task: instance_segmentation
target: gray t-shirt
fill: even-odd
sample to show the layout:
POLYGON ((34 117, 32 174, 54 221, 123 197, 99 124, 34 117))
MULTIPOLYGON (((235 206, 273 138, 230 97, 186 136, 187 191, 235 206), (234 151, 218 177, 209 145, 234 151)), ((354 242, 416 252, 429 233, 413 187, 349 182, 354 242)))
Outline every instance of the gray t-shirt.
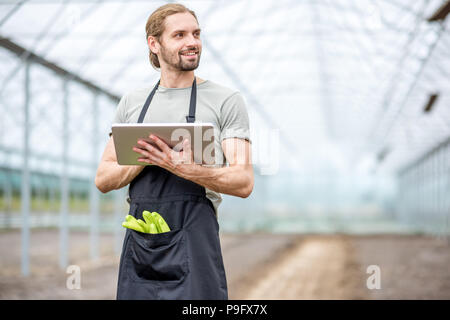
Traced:
MULTIPOLYGON (((227 138, 241 138, 250 141, 249 121, 245 103, 242 95, 238 92, 207 80, 197 85, 196 122, 208 122, 214 124, 216 166, 225 166, 227 163, 220 143, 227 138)), ((186 122, 186 117, 189 112, 189 104, 191 92, 191 87, 185 88, 167 88, 159 86, 148 109, 143 122, 148 123, 157 123, 186 122)), ((146 99, 154 86, 131 91, 122 97, 117 108, 113 123, 136 123, 146 99)), ((206 196, 213 204, 217 217, 217 210, 222 200, 221 194, 206 188, 206 196)))

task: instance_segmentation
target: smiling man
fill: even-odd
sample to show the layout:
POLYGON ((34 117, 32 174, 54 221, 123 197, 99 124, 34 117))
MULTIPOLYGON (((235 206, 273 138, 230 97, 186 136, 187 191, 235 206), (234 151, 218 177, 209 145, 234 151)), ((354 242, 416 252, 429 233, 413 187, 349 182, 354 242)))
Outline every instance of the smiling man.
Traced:
POLYGON ((215 140, 216 167, 207 167, 194 163, 189 143, 184 143, 182 151, 176 152, 156 137, 150 136, 158 147, 153 146, 143 141, 138 141, 140 148, 133 148, 139 154, 142 166, 118 166, 112 136, 107 144, 97 171, 95 182, 99 190, 105 193, 129 185, 130 215, 142 219, 143 210, 158 212, 168 224, 172 231, 158 234, 144 234, 127 228, 120 263, 117 299, 228 299, 228 293, 225 272, 221 252, 217 215, 222 193, 245 198, 252 192, 254 182, 249 133, 249 122, 244 100, 240 93, 215 83, 195 76, 194 71, 199 64, 202 51, 201 32, 195 13, 181 4, 167 4, 154 11, 147 21, 146 30, 150 61, 153 67, 161 72, 159 81, 155 86, 134 90, 123 96, 117 108, 114 123, 154 122, 208 122, 214 124, 215 140))

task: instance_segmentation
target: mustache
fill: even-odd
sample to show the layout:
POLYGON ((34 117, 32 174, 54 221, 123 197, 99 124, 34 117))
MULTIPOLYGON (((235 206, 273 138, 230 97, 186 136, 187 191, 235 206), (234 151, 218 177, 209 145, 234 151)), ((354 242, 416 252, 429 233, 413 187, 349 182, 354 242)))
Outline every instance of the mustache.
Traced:
POLYGON ((182 54, 186 52, 192 51, 196 51, 194 52, 199 53, 199 48, 193 47, 194 48, 189 48, 181 51, 178 53, 182 54))

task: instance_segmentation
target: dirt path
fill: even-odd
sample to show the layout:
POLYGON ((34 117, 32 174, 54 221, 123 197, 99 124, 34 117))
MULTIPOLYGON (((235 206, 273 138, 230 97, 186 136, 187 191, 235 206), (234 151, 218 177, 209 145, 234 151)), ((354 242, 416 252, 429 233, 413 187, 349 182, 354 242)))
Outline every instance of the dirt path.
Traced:
MULTIPOLYGON (((450 299, 450 245, 444 240, 422 236, 380 235, 376 236, 312 235, 278 234, 221 234, 221 241, 230 299, 450 299), (366 285, 367 275, 366 268, 370 265, 379 265, 381 272, 381 290, 369 290, 366 285)), ((114 237, 103 233, 100 238, 101 258, 96 261, 89 260, 89 233, 72 232, 70 236, 70 264, 79 265, 82 271, 81 290, 69 290, 66 286, 68 274, 58 266, 58 230, 32 231, 32 244, 30 248, 31 276, 25 277, 20 276, 20 232, 0 233, 0 299, 115 299, 119 258, 113 251, 114 237)))
POLYGON ((311 237, 300 242, 293 248, 287 251, 278 263, 265 267, 266 271, 262 273, 261 280, 246 292, 242 292, 241 298, 254 300, 263 299, 345 299, 361 299, 365 297, 361 290, 357 290, 358 286, 363 280, 353 260, 352 251, 347 241, 342 237, 325 238, 321 237, 311 237))
POLYGON ((450 244, 447 239, 426 236, 402 235, 375 235, 373 236, 353 237, 351 243, 360 268, 360 273, 367 277, 366 270, 368 265, 378 265, 381 272, 381 290, 366 290, 369 299, 450 299, 450 244))
POLYGON ((249 286, 240 288, 237 298, 246 299, 450 299, 450 246, 447 240, 424 236, 404 235, 343 236, 306 236, 298 241, 294 247, 285 251, 284 255, 277 261, 263 265, 256 272, 252 271, 253 281, 249 286), (380 289, 368 289, 366 282, 371 273, 367 273, 367 267, 376 265, 380 270, 380 289))
POLYGON ((59 234, 57 230, 32 230, 30 240, 29 256, 30 262, 30 275, 26 277, 21 276, 21 233, 16 231, 0 232, 0 299, 115 299, 117 273, 119 259, 114 253, 114 238, 112 234, 101 234, 99 247, 100 257, 97 261, 91 261, 89 248, 90 238, 88 232, 71 232, 69 238, 69 264, 79 266, 81 270, 81 290, 67 290, 66 282, 69 275, 66 270, 59 267, 59 234))

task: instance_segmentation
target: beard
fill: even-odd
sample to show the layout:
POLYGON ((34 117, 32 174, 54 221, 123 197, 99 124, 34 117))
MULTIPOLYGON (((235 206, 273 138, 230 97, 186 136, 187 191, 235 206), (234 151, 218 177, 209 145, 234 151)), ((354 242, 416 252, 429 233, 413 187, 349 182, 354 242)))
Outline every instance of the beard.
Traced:
POLYGON ((161 47, 161 57, 164 62, 173 68, 180 71, 191 71, 197 69, 199 65, 201 53, 198 49, 197 59, 190 61, 184 61, 180 52, 170 52, 167 50, 162 46, 161 47))

